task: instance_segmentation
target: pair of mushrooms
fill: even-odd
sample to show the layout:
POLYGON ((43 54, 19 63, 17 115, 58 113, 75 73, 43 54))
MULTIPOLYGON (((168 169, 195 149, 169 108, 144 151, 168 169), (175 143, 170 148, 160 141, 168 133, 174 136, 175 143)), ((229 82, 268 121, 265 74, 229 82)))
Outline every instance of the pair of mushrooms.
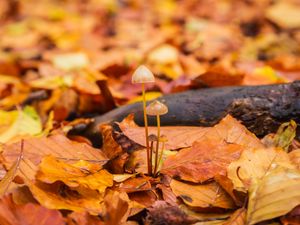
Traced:
POLYGON ((152 156, 153 142, 156 141, 155 164, 153 174, 155 175, 157 174, 158 164, 162 157, 163 152, 164 148, 164 140, 161 152, 160 157, 158 157, 159 141, 161 141, 160 130, 160 116, 166 114, 168 110, 167 106, 157 100, 154 101, 146 107, 145 82, 146 83, 156 82, 153 74, 146 66, 142 65, 135 70, 132 76, 132 83, 140 83, 142 86, 143 108, 144 119, 145 129, 146 142, 147 156, 147 164, 148 174, 152 176, 152 156), (149 141, 148 122, 147 115, 156 116, 157 124, 157 140, 153 139, 153 135, 150 141, 151 141, 151 146, 150 148, 149 141))

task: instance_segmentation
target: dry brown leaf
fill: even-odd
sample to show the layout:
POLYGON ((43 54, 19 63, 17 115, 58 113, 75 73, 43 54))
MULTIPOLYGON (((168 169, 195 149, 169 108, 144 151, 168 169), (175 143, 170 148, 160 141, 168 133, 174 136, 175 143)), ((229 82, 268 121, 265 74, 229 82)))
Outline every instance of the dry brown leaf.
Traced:
POLYGON ((280 149, 271 148, 269 149, 262 148, 258 149, 247 149, 242 152, 241 156, 238 160, 231 163, 227 169, 228 176, 232 181, 234 185, 234 188, 240 191, 246 192, 251 184, 252 180, 262 178, 271 168, 273 164, 280 165, 287 168, 294 168, 290 161, 287 153, 280 149))
POLYGON ((232 161, 237 160, 240 156, 241 152, 246 148, 240 145, 235 144, 217 143, 210 140, 205 141, 203 140, 200 142, 195 142, 191 148, 184 149, 180 151, 174 156, 169 156, 164 163, 162 168, 160 172, 168 175, 172 177, 180 178, 180 179, 197 183, 199 182, 203 182, 214 177, 219 174, 226 175, 226 170, 228 166, 232 161))
POLYGON ((241 208, 237 210, 236 210, 225 223, 222 224, 224 225, 244 225, 246 221, 246 210, 245 208, 241 208))
POLYGON ((46 156, 39 165, 39 169, 36 175, 36 179, 45 183, 51 184, 57 181, 61 181, 71 188, 79 188, 81 187, 93 190, 97 190, 101 193, 104 193, 107 187, 113 186, 113 176, 98 164, 92 164, 85 161, 81 160, 75 163, 71 164, 58 160, 52 156, 46 156))
MULTIPOLYGON (((36 165, 38 165, 43 157, 48 155, 52 155, 60 159, 73 160, 78 160, 80 159, 92 162, 98 163, 102 165, 106 163, 108 159, 106 157, 101 151, 90 146, 84 143, 78 143, 70 140, 62 135, 59 134, 48 137, 32 138, 24 140, 24 149, 23 158, 32 161, 36 165)), ((9 144, 8 145, 4 144, 2 154, 5 160, 5 164, 9 169, 14 162, 18 156, 19 149, 20 143, 9 144)))
MULTIPOLYGON (((208 138, 212 139, 216 141, 225 141, 230 143, 234 143, 254 147, 263 147, 263 145, 257 137, 249 131, 235 119, 232 116, 228 115, 220 121, 220 123, 211 128, 201 127, 187 127, 183 126, 175 127, 177 126, 169 127, 161 127, 161 135, 165 135, 168 141, 166 144, 166 149, 175 149, 187 147, 191 146, 193 142, 200 140, 203 138, 208 138)), ((144 128, 136 125, 133 120, 133 115, 130 115, 122 121, 119 125, 124 134, 130 139, 139 144, 145 146, 144 128)), ((156 134, 156 127, 149 127, 149 134, 156 134)))
POLYGON ((119 186, 120 191, 122 191, 128 193, 143 191, 151 190, 151 185, 148 177, 134 177, 126 180, 122 183, 119 186))
POLYGON ((224 118, 217 124, 212 128, 207 131, 206 133, 199 141, 202 139, 207 139, 212 140, 216 142, 221 142, 232 143, 254 148, 264 147, 260 140, 243 125, 237 120, 230 115, 228 115, 224 118))
POLYGON ((234 208, 235 204, 227 193, 215 182, 207 184, 191 184, 182 182, 175 180, 171 180, 170 186, 172 190, 176 196, 181 198, 184 202, 186 204, 191 207, 200 208, 209 208, 214 207, 227 209, 234 208))
MULTIPOLYGON (((168 141, 165 144, 165 148, 170 150, 175 149, 187 147, 191 146, 193 142, 197 140, 203 136, 206 132, 208 128, 201 127, 183 126, 176 127, 176 126, 165 126, 161 128, 161 135, 165 135, 168 141)), ((141 145, 146 146, 145 140, 145 136, 144 127, 140 127, 135 124, 133 119, 135 115, 131 114, 121 122, 119 126, 122 131, 128 138, 141 145)), ((152 134, 156 135, 157 132, 156 127, 149 127, 149 135, 152 134)))
POLYGON ((166 224, 179 225, 186 224, 184 225, 194 224, 195 220, 191 218, 176 205, 172 205, 164 201, 156 201, 149 209, 148 207, 148 212, 146 224, 166 224))
POLYGON ((59 211, 51 210, 39 205, 30 203, 23 205, 16 205, 12 200, 11 196, 6 196, 0 200, 0 224, 7 225, 61 225, 65 225, 64 220, 62 216, 59 211))

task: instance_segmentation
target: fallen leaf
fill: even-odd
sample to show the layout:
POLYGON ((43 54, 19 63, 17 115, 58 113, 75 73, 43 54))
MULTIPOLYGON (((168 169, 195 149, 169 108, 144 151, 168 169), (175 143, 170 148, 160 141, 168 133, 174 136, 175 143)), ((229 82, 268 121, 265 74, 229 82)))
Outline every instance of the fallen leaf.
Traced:
POLYGON ((222 224, 224 225, 244 225, 246 222, 246 214, 247 210, 245 208, 241 208, 237 210, 236 210, 225 223, 222 224))
POLYGON ((296 165, 297 168, 300 169, 300 149, 295 149, 297 150, 294 150, 288 154, 289 156, 289 158, 294 165, 296 165))
POLYGON ((23 205, 16 205, 12 200, 11 196, 6 196, 0 200, 0 224, 11 225, 64 225, 65 223, 63 217, 59 211, 48 209, 42 206, 35 204, 30 203, 23 205))
POLYGON ((52 156, 46 156, 39 165, 39 169, 36 175, 36 179, 45 183, 51 184, 57 181, 61 181, 71 188, 80 188, 82 187, 87 189, 96 190, 100 193, 104 193, 107 187, 111 187, 113 184, 113 176, 98 164, 92 164, 82 160, 72 164, 59 160, 52 156))
POLYGON ((105 223, 98 218, 98 217, 90 215, 86 212, 72 212, 72 213, 68 215, 66 223, 68 225, 105 225, 105 223))
POLYGON ((102 206, 101 205, 103 201, 103 196, 96 191, 91 190, 82 188, 75 190, 71 189, 67 186, 61 182, 57 182, 53 184, 47 184, 39 182, 32 183, 31 181, 27 183, 32 194, 37 201, 43 206, 50 209, 62 209, 69 210, 77 212, 83 212, 87 211, 92 215, 97 215, 103 212, 102 206))
POLYGON ((240 191, 246 192, 253 181, 253 180, 262 178, 272 167, 273 163, 274 164, 280 165, 287 168, 294 168, 290 161, 287 153, 280 149, 271 148, 269 149, 262 148, 258 149, 247 149, 243 151, 240 157, 237 161, 232 162, 227 169, 228 176, 232 181, 234 185, 234 188, 240 191))
MULTIPOLYGON (((96 149, 84 143, 78 143, 70 140, 61 134, 57 134, 48 137, 32 138, 24 140, 23 158, 32 161, 36 166, 40 163, 42 158, 47 155, 51 155, 59 159, 72 160, 76 161, 80 159, 85 160, 91 162, 99 163, 101 165, 106 164, 107 160, 106 156, 98 149, 96 149)), ((2 154, 5 160, 5 165, 9 168, 14 163, 17 158, 20 147, 20 143, 15 143, 11 144, 3 144, 3 152, 2 154)))
POLYGON ((232 182, 227 176, 221 175, 216 175, 214 178, 215 181, 229 194, 234 201, 237 206, 242 206, 246 200, 246 195, 241 193, 242 192, 237 192, 234 188, 234 186, 232 182))
POLYGON ((151 190, 151 185, 148 177, 134 177, 126 180, 119 185, 119 189, 124 192, 129 193, 143 191, 151 190))
POLYGON ((147 224, 168 224, 177 225, 186 224, 184 225, 194 224, 195 221, 182 211, 178 206, 169 204, 169 203, 162 201, 157 201, 149 208, 148 209, 147 224))
POLYGON ((240 145, 234 144, 230 144, 222 143, 220 144, 210 140, 203 140, 200 142, 195 142, 191 148, 183 149, 173 156, 170 156, 166 159, 160 172, 168 175, 172 177, 179 177, 180 179, 197 183, 199 182, 203 182, 214 177, 219 174, 226 175, 226 170, 230 163, 239 158, 241 153, 246 147, 240 145))
POLYGON ((270 134, 265 137, 264 137, 263 141, 266 146, 269 147, 280 147, 284 149, 286 151, 288 151, 290 146, 292 143, 296 135, 296 133, 297 125, 295 121, 292 120, 289 122, 281 124, 277 131, 275 135, 270 134))
POLYGON ((210 208, 214 207, 227 209, 234 208, 235 205, 229 195, 215 182, 207 184, 191 184, 178 181, 173 179, 170 184, 170 186, 175 195, 183 200, 185 204, 192 207, 199 208, 210 208))
POLYGON ((284 28, 290 29, 297 28, 300 26, 300 17, 299 15, 300 11, 300 7, 296 4, 289 2, 284 1, 280 1, 275 4, 271 6, 267 9, 266 16, 268 19, 274 22, 280 26, 284 28))
POLYGON ((42 132, 42 125, 39 117, 35 110, 31 106, 27 106, 22 110, 14 110, 9 112, 0 110, 0 143, 6 143, 9 141, 17 141, 23 138, 33 136, 38 134, 42 132))
MULTIPOLYGON (((183 126, 178 127, 174 126, 162 126, 161 129, 161 135, 165 135, 168 141, 165 144, 165 148, 170 150, 179 148, 190 147, 192 143, 200 138, 207 132, 208 128, 201 127, 183 126)), ((145 132, 143 127, 138 127, 133 120, 135 115, 131 114, 122 121, 122 122, 118 124, 123 133, 130 139, 139 144, 146 147, 145 136, 145 132)), ((156 127, 149 127, 149 135, 157 133, 156 127)))
POLYGON ((222 142, 238 144, 247 147, 255 148, 264 147, 260 140, 243 125, 237 120, 230 115, 228 115, 224 118, 217 124, 213 127, 209 129, 208 130, 198 141, 202 139, 208 139, 217 142, 222 142))
POLYGON ((152 205, 153 205, 154 202, 158 200, 158 196, 157 195, 154 191, 150 190, 146 191, 143 191, 128 193, 129 199, 140 204, 143 206, 148 207, 152 205))
POLYGON ((280 166, 271 169, 264 177, 255 180, 251 185, 249 189, 249 199, 247 215, 247 224, 251 225, 263 221, 278 217, 287 213, 295 207, 300 204, 300 194, 299 190, 300 186, 300 174, 298 170, 287 168, 280 166))
POLYGON ((19 156, 15 162, 2 179, 1 178, 0 185, 0 196, 2 197, 7 191, 10 185, 17 174, 17 172, 19 168, 20 163, 23 156, 23 140, 21 143, 19 156))
POLYGON ((76 69, 83 68, 87 67, 89 64, 89 60, 86 54, 82 52, 78 52, 78 53, 57 54, 52 58, 52 62, 54 65, 56 67, 67 71, 76 69))

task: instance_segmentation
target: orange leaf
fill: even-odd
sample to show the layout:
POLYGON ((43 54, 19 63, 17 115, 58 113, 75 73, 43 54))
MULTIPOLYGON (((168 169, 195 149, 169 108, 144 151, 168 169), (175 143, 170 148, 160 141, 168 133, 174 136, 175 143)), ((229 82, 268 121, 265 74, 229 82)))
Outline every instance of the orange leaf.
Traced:
POLYGON ((30 203, 23 205, 16 205, 12 200, 11 196, 7 196, 0 200, 0 224, 11 225, 22 225, 26 224, 35 225, 61 225, 65 224, 62 216, 59 211, 47 209, 41 206, 36 204, 30 203))
MULTIPOLYGON (((54 135, 49 137, 33 138, 28 139, 24 140, 23 158, 32 161, 36 166, 40 163, 42 158, 47 155, 52 155, 58 158, 62 159, 71 160, 75 160, 75 161, 80 159, 84 160, 98 163, 101 165, 106 164, 107 160, 106 156, 100 151, 84 143, 78 143, 70 140, 62 135, 54 135)), ((20 144, 19 142, 11 144, 5 144, 3 147, 3 155, 5 162, 6 167, 11 167, 11 166, 17 158, 19 154, 20 144)))
POLYGON ((232 161, 237 160, 240 156, 241 152, 246 148, 240 145, 234 144, 230 144, 222 143, 220 144, 210 140, 206 140, 208 141, 195 142, 191 148, 184 149, 180 151, 176 155, 168 157, 164 163, 161 172, 170 176, 175 177, 179 177, 180 179, 197 183, 199 182, 203 182, 214 177, 219 174, 226 175, 226 170, 228 166, 232 161))
POLYGON ((235 206, 232 200, 224 190, 215 182, 207 184, 191 184, 182 182, 175 180, 171 180, 170 186, 175 195, 183 200, 186 205, 193 207, 202 208, 215 207, 229 209, 235 206))

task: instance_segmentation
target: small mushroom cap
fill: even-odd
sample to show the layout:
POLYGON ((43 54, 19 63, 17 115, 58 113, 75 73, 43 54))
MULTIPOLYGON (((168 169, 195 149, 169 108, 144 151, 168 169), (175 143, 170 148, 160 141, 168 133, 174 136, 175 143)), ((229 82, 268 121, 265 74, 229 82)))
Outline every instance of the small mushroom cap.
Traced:
POLYGON ((149 141, 152 142, 159 140, 158 139, 156 135, 152 134, 151 133, 148 137, 149 141))
POLYGON ((159 139, 161 143, 162 142, 167 142, 168 140, 166 135, 161 135, 159 139))
POLYGON ((147 114, 150 115, 154 116, 159 115, 163 115, 167 113, 168 113, 168 107, 164 104, 157 100, 154 101, 147 106, 146 111, 147 114))
POLYGON ((153 74, 146 66, 142 65, 135 70, 132 76, 132 83, 146 83, 155 82, 155 79, 153 74))

